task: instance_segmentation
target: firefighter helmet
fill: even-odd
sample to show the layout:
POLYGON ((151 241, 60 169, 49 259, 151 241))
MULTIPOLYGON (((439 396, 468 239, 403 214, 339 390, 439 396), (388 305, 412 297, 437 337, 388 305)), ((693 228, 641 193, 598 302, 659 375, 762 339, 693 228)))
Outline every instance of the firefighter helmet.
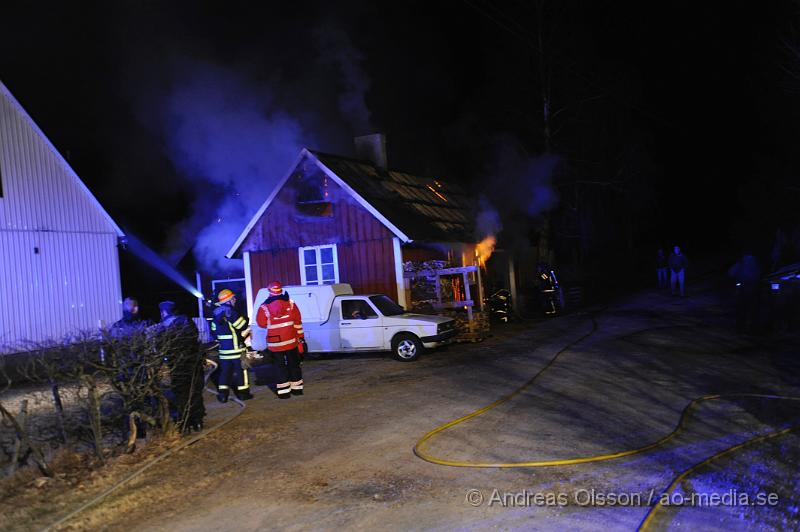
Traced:
POLYGON ((271 294, 276 295, 281 295, 283 292, 283 288, 280 282, 278 281, 273 281, 268 285, 268 289, 271 294))
POLYGON ((218 297, 218 303, 223 304, 228 302, 232 300, 236 295, 229 289, 224 289, 219 292, 218 297))

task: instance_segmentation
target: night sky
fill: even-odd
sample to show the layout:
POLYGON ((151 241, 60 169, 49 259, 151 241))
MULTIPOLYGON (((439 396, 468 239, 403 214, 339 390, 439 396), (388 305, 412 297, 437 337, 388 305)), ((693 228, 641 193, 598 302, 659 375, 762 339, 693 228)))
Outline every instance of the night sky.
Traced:
MULTIPOLYGON (((119 223, 161 251, 175 253, 206 220, 217 216, 218 196, 253 184, 230 184, 238 176, 204 177, 206 161, 186 156, 187 137, 174 134, 183 123, 191 132, 216 95, 184 108, 181 96, 198 97, 190 88, 213 86, 221 92, 265 102, 268 117, 257 136, 277 123, 293 128, 291 143, 278 140, 265 157, 279 168, 296 144, 352 156, 352 136, 377 131, 387 133, 390 167, 458 180, 504 209, 496 185, 524 186, 518 181, 495 181, 504 145, 535 159, 544 152, 541 64, 545 64, 554 113, 552 147, 570 178, 605 183, 625 174, 637 183, 622 201, 642 205, 626 210, 638 226, 637 243, 650 254, 656 244, 683 243, 691 256, 720 248, 733 253, 746 241, 768 248, 778 227, 790 232, 796 224, 800 82, 800 57, 791 54, 791 46, 800 46, 800 11, 793 2, 614 3, 452 1, 434 2, 264 3, 257 8, 245 3, 106 2, 96 3, 33 2, 4 7, 0 77, 119 223), (539 31, 545 60, 540 62, 539 31)), ((255 159, 245 171, 277 179, 276 169, 255 159)), ((224 147, 242 144, 240 137, 203 140, 224 147)), ((613 218, 601 203, 591 212, 613 218)), ((560 198, 569 193, 552 177, 560 198)))

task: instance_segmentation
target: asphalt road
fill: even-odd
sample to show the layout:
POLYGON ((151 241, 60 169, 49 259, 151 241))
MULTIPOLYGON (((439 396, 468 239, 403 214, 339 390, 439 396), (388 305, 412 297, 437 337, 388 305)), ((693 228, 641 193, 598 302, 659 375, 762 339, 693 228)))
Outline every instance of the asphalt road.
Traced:
MULTIPOLYGON (((70 524, 73 528, 117 530, 185 530, 430 529, 634 530, 648 509, 640 504, 661 491, 676 474, 700 460, 749 437, 800 420, 800 409, 767 401, 723 401, 701 407, 683 434, 662 448, 640 455, 605 462, 544 468, 479 469, 439 466, 420 460, 411 452, 417 439, 434 427, 484 406, 519 387, 545 365, 560 348, 592 329, 591 315, 575 315, 496 328, 494 337, 480 344, 462 344, 426 354, 418 363, 400 363, 381 353, 307 361, 305 367, 306 396, 281 402, 263 387, 235 422, 164 462, 70 524)), ((435 455, 456 460, 506 462, 566 458, 609 453, 650 443, 673 429, 685 405, 694 397, 711 393, 744 392, 800 395, 796 339, 788 336, 762 338, 739 336, 731 332, 730 308, 707 290, 681 300, 653 292, 639 294, 597 313, 597 332, 567 351, 531 388, 499 407, 437 436, 427 448, 435 455)), ((655 529, 675 528, 732 530, 798 528, 798 435, 791 435, 730 457, 696 474, 684 490, 723 495, 731 489, 756 495, 758 491, 776 492, 778 504, 761 507, 725 506, 672 508, 664 511, 655 529)), ((213 417, 228 415, 231 405, 214 406, 213 417)))

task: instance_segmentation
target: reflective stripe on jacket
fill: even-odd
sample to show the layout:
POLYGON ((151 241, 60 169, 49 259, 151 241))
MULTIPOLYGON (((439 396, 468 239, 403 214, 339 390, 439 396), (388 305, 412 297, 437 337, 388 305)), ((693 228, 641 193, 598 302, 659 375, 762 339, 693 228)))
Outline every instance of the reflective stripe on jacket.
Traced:
POLYGON ((267 347, 270 351, 279 352, 297 348, 298 340, 304 338, 304 334, 300 312, 295 303, 285 294, 281 296, 270 297, 265 303, 260 306, 257 313, 256 320, 259 326, 266 329, 267 347))
POLYGON ((219 353, 220 359, 232 359, 239 358, 246 350, 244 339, 242 334, 247 328, 247 320, 243 317, 230 305, 221 305, 214 310, 213 319, 211 323, 211 331, 215 338, 219 344, 219 353))

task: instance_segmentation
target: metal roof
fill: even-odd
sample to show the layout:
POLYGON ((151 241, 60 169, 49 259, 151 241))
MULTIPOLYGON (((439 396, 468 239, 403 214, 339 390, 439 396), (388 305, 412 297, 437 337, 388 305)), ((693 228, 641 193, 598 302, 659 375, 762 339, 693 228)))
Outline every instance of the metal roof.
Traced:
POLYGON ((402 172, 380 168, 369 162, 316 151, 310 151, 315 157, 411 239, 417 241, 444 242, 470 242, 474 240, 473 201, 459 185, 437 178, 418 176, 402 172))

